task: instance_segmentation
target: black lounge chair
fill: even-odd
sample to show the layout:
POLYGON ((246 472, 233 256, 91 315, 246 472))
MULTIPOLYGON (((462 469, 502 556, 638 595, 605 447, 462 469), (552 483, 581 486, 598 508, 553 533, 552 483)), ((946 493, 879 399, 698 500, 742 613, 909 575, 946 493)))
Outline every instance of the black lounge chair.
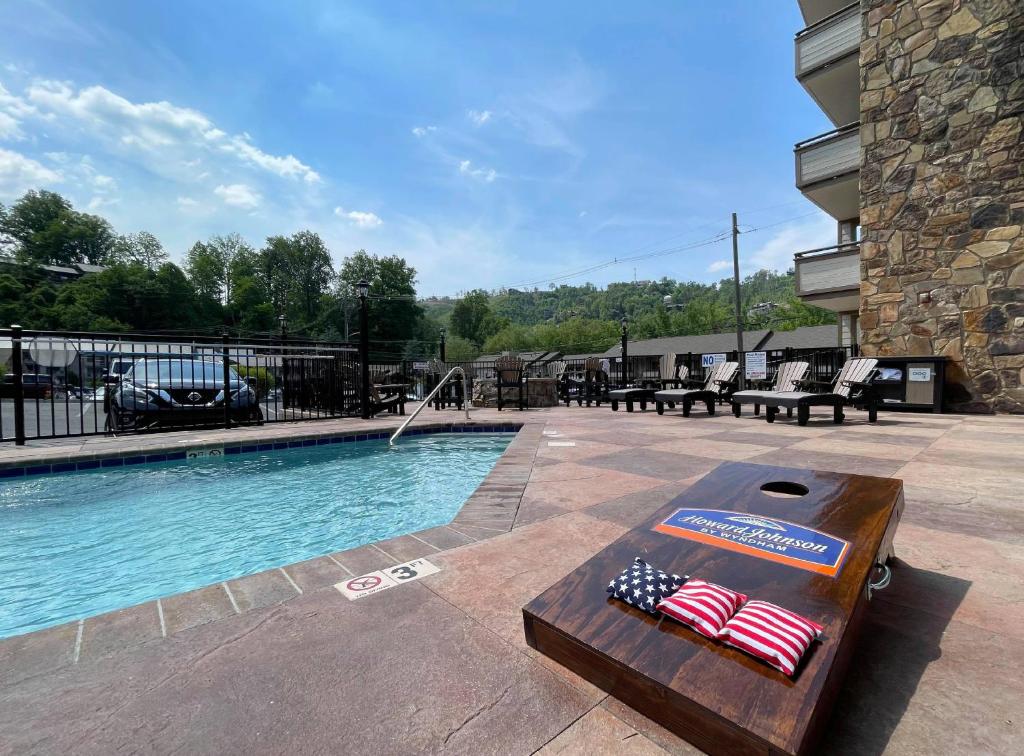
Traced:
POLYGON ((874 358, 854 358, 847 361, 831 383, 827 382, 804 380, 800 386, 829 386, 832 390, 827 393, 812 393, 804 391, 784 391, 765 396, 766 422, 774 422, 779 408, 796 409, 799 426, 804 426, 808 423, 811 406, 831 406, 833 410, 833 422, 840 425, 844 418, 843 407, 849 406, 867 410, 869 423, 877 422, 878 395, 872 384, 877 363, 874 358))
POLYGON ((405 415, 405 404, 406 398, 404 389, 390 395, 381 397, 376 384, 371 383, 370 396, 370 415, 373 416, 383 411, 405 415))
POLYGON ((715 403, 721 399, 728 399, 738 368, 738 362, 723 362, 712 368, 702 386, 699 381, 687 381, 694 388, 684 388, 659 391, 655 393, 656 408, 659 415, 663 414, 666 403, 672 409, 677 403, 682 405, 683 416, 688 417, 693 403, 704 402, 709 415, 715 415, 715 403))
MULTIPOLYGON (((741 417, 741 404, 753 404, 755 416, 760 414, 760 408, 765 403, 764 394, 772 394, 782 391, 791 391, 797 389, 806 376, 809 366, 808 362, 786 362, 779 366, 772 381, 757 381, 754 389, 735 392, 730 396, 734 417, 741 417)), ((792 417, 792 408, 786 411, 792 417)))
POLYGON ((637 386, 618 389, 609 392, 612 410, 617 412, 620 401, 625 403, 627 412, 634 412, 634 404, 639 403, 641 411, 645 411, 648 403, 654 403, 656 391, 679 387, 687 381, 689 373, 688 367, 682 364, 676 365, 676 354, 668 353, 662 357, 660 368, 660 377, 657 386, 637 386))
POLYGON ((497 391, 497 407, 500 412, 503 408, 503 389, 515 389, 518 393, 518 407, 521 412, 526 406, 526 392, 525 363, 521 358, 513 356, 501 356, 495 362, 496 377, 495 384, 497 391))

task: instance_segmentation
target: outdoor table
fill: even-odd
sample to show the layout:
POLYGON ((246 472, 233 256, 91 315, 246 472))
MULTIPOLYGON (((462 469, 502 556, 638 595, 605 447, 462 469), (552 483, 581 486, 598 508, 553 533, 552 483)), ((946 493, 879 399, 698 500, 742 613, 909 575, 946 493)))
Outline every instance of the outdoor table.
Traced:
POLYGON ((739 463, 724 464, 529 603, 523 610, 527 643, 708 753, 807 753, 820 736, 846 672, 872 594, 888 583, 894 536, 904 504, 901 480, 739 463), (719 641, 708 639, 667 617, 649 615, 607 594, 607 584, 638 556, 657 569, 722 585, 754 599, 771 602, 825 626, 821 640, 812 645, 792 678, 719 641), (826 555, 808 553, 806 543, 828 543, 826 555), (782 548, 788 533, 799 536, 801 546, 782 548), (714 526, 724 521, 731 523, 725 530, 714 526))

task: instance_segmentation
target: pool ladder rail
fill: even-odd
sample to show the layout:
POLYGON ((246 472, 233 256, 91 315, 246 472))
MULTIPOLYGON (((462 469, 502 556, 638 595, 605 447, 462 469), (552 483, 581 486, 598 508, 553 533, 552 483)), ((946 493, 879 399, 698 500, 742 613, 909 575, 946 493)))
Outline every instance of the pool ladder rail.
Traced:
POLYGON ((462 377, 464 389, 464 400, 463 404, 466 422, 470 420, 469 403, 468 383, 465 372, 462 367, 456 366, 451 369, 447 374, 430 393, 426 396, 422 402, 415 410, 402 424, 389 439, 389 446, 394 446, 396 442, 403 433, 407 427, 430 402, 454 375, 458 375, 462 377))

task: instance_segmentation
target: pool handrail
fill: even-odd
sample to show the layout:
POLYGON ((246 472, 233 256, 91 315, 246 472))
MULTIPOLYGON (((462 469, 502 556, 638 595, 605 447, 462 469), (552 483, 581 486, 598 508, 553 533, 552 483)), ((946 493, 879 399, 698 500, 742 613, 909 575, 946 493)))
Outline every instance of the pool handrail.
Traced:
MULTIPOLYGON (((461 376, 463 380, 464 390, 468 388, 466 374, 462 367, 456 365, 446 375, 423 400, 421 404, 412 413, 389 439, 389 446, 393 446, 397 440, 402 434, 406 428, 430 402, 440 390, 453 376, 457 374, 461 376)), ((466 421, 470 421, 469 404, 469 397, 467 392, 464 398, 464 408, 466 421)))

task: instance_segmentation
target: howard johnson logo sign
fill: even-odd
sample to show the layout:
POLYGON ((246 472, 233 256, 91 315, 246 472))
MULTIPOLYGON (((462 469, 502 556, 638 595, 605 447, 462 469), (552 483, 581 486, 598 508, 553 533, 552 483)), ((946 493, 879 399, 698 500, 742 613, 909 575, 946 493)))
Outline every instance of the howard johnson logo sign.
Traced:
POLYGON ((849 542, 831 535, 786 521, 733 511, 683 508, 678 510, 653 529, 658 532, 745 554, 833 577, 839 573, 849 548, 849 542))

